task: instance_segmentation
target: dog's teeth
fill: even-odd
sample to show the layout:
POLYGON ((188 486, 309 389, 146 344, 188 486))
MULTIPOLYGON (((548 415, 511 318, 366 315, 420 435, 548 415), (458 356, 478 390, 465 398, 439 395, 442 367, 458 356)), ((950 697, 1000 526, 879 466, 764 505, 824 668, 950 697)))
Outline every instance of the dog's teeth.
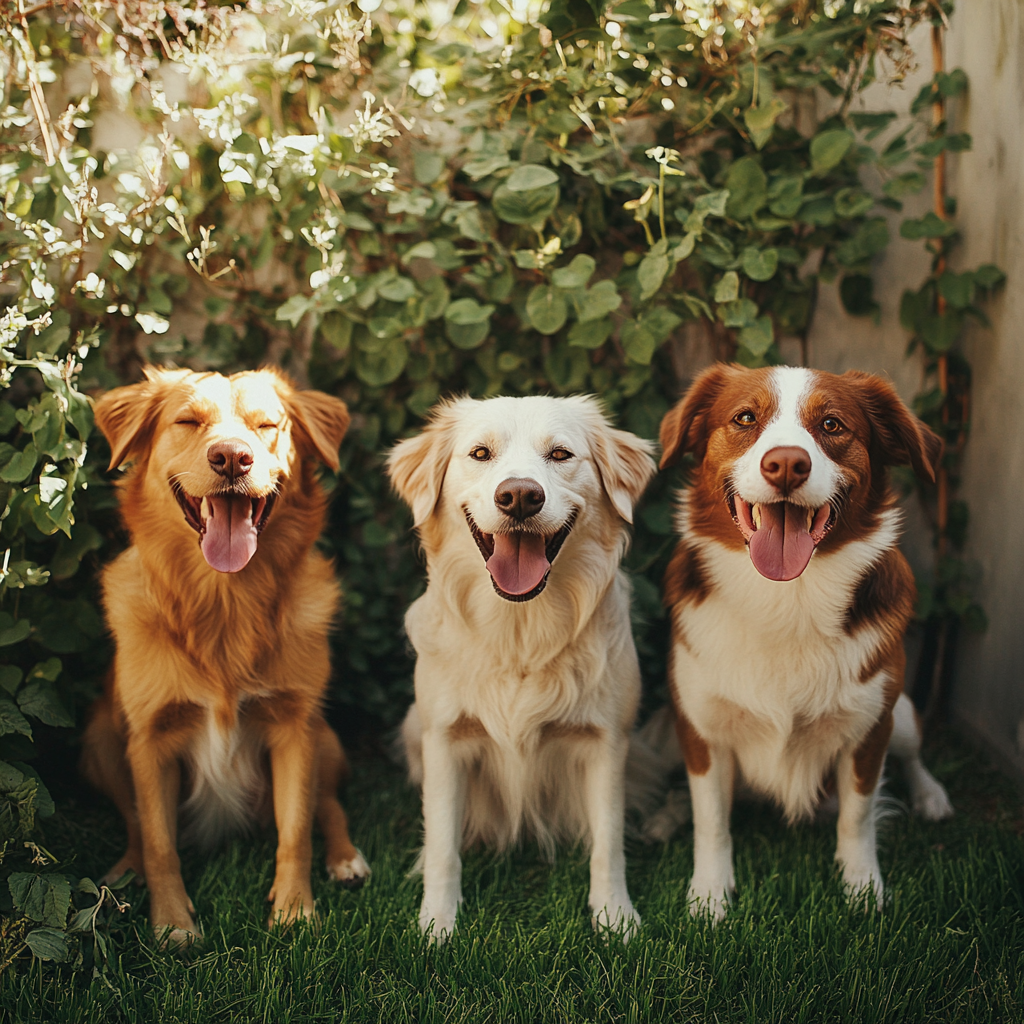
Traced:
POLYGON ((206 497, 203 497, 200 504, 200 515, 203 522, 205 523, 212 513, 212 509, 206 497))
POLYGON ((759 504, 754 504, 751 509, 752 513, 752 517, 754 524, 757 529, 760 529, 762 520, 761 513, 761 508, 759 504))

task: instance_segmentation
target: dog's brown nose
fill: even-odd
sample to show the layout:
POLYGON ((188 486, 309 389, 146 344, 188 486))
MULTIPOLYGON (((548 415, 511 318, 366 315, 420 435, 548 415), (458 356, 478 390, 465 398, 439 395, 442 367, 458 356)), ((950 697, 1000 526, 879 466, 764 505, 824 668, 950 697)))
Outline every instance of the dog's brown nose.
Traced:
POLYGON ((511 478, 502 482, 496 490, 494 499, 497 507, 501 512, 515 519, 522 521, 539 513, 545 504, 545 493, 542 486, 537 481, 526 478, 511 478))
POLYGON ((252 449, 243 441, 236 439, 230 439, 212 444, 208 450, 208 459, 211 469, 220 475, 232 480, 243 477, 248 474, 253 464, 254 459, 252 449))
POLYGON ((811 458, 804 448, 794 447, 776 447, 766 453, 761 462, 761 473, 766 481, 781 491, 783 495, 787 495, 799 488, 809 477, 811 470, 811 458))

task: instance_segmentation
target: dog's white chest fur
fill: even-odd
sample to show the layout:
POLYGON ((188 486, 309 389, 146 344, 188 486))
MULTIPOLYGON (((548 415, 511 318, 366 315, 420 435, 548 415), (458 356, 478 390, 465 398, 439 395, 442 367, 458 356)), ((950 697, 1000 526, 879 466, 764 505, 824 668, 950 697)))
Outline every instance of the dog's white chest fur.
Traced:
POLYGON ((862 681, 862 669, 882 640, 878 628, 867 627, 848 634, 843 622, 856 581, 892 542, 898 529, 898 513, 888 512, 873 535, 830 555, 816 554, 800 579, 781 583, 764 579, 753 567, 746 552, 730 550, 710 540, 699 544, 700 557, 710 578, 711 592, 702 602, 681 605, 676 611, 679 634, 674 652, 674 681, 682 709, 701 735, 716 739, 732 749, 747 784, 777 799, 791 818, 812 812, 824 778, 841 749, 857 745, 878 718, 884 702, 884 672, 862 681))

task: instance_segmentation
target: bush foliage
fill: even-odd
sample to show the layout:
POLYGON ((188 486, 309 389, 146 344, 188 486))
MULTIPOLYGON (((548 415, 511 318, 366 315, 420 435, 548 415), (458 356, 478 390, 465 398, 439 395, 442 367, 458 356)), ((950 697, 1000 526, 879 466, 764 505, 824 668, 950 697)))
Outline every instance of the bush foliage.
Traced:
MULTIPOLYGON (((783 339, 806 340, 820 283, 835 281, 851 315, 877 315, 870 268, 890 239, 884 213, 924 186, 926 169, 939 152, 965 149, 970 139, 924 122, 858 109, 857 95, 878 76, 902 77, 912 59, 905 36, 916 23, 942 15, 934 0, 747 2, 743 0, 566 0, 431 4, 397 1, 252 0, 246 5, 68 1, 0 12, 4 92, 0 108, 1 280, 7 307, 0 321, 0 559, 0 644, 11 657, 0 671, 0 826, 7 961, 28 949, 55 960, 84 955, 62 935, 74 908, 71 879, 38 843, 52 801, 30 761, 34 728, 69 726, 94 692, 109 655, 96 598, 95 569, 125 542, 116 527, 101 438, 93 436, 88 392, 136 379, 144 361, 230 371, 269 361, 283 365, 299 382, 341 395, 355 414, 343 458, 326 546, 337 555, 347 603, 336 646, 336 702, 377 722, 393 722, 408 700, 411 667, 399 623, 422 582, 404 514, 380 471, 385 447, 415 428, 440 395, 597 392, 620 424, 649 438, 681 387, 682 343, 701 338, 717 356, 756 366, 778 361, 783 339)), ((660 480, 642 507, 630 562, 635 581, 639 644, 648 678, 656 686, 663 662, 659 579, 671 532, 667 486, 660 480)), ((930 355, 951 349, 979 291, 999 282, 994 267, 963 275, 939 271, 902 305, 903 323, 930 355)), ((83 882, 72 927, 94 936, 103 897, 83 882)), ((904 221, 900 233, 944 247, 955 228, 928 218, 904 221)), ((955 96, 966 83, 956 70, 926 88, 955 96)))

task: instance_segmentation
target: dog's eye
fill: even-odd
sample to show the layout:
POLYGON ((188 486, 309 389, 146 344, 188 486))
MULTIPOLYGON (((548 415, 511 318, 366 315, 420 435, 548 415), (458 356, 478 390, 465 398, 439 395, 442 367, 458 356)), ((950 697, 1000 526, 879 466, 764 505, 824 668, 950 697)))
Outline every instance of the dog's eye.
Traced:
POLYGON ((477 461, 487 461, 491 459, 492 455, 491 451, 485 446, 476 446, 469 454, 471 458, 477 461))
POLYGON ((748 426, 756 424, 756 416, 752 411, 746 410, 736 415, 732 420, 737 424, 743 426, 748 426))
POLYGON ((843 424, 836 417, 826 417, 822 423, 822 428, 826 433, 835 434, 842 432, 844 428, 843 424))
POLYGON ((180 418, 175 421, 175 425, 197 426, 201 425, 197 419, 184 418, 180 418))
POLYGON ((574 454, 566 449, 559 447, 552 450, 549 454, 548 458, 553 461, 562 462, 567 461, 574 458, 574 454))
POLYGON ((259 425, 257 429, 261 431, 278 429, 278 424, 268 422, 259 425))

